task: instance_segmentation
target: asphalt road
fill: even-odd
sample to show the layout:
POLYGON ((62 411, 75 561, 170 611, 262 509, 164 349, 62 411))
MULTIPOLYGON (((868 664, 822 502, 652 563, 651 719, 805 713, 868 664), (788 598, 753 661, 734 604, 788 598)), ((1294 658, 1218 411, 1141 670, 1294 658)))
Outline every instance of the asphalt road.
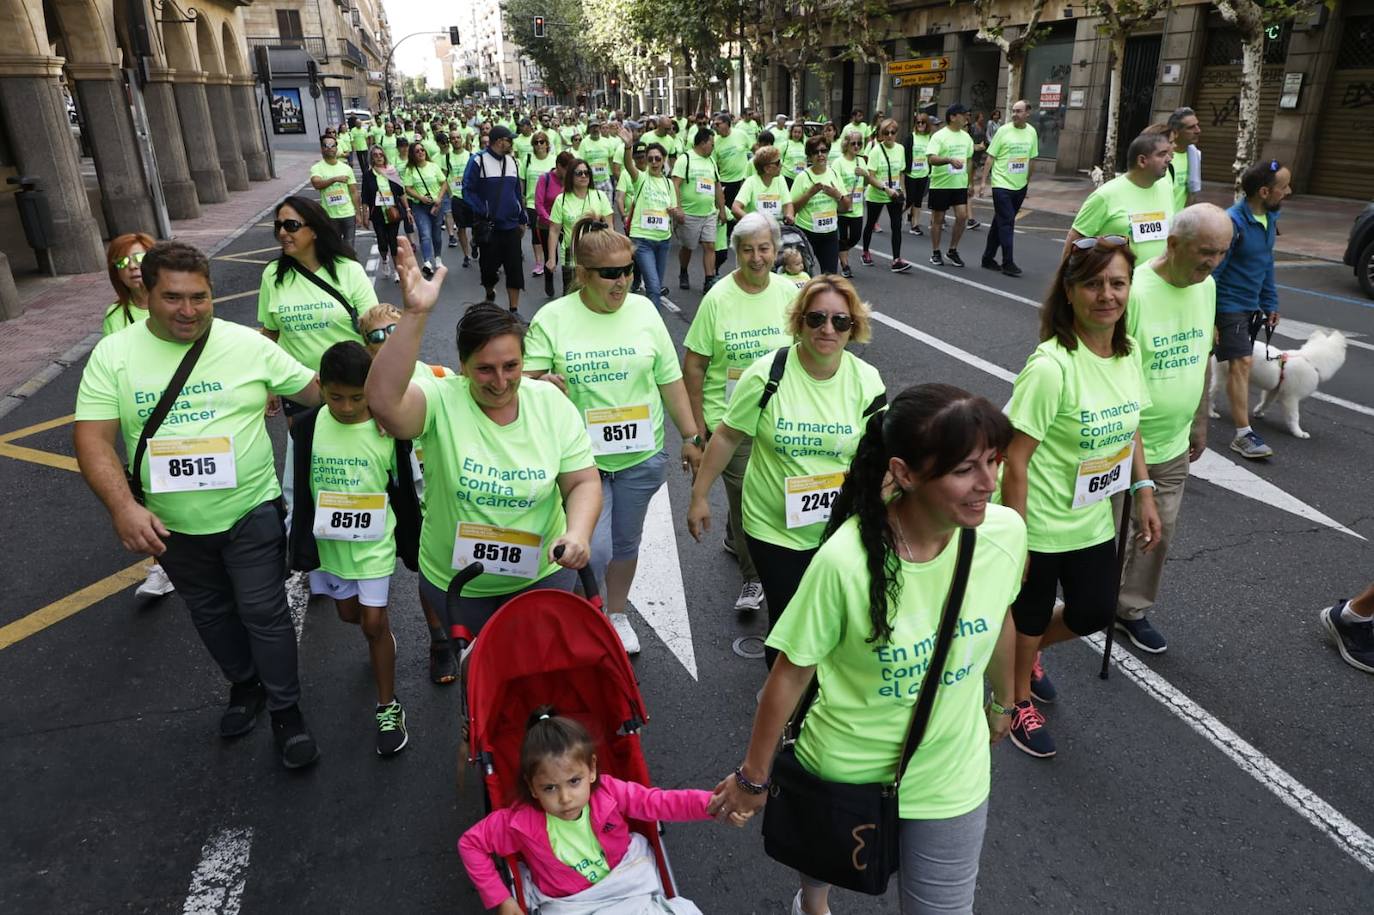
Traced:
MULTIPOLYGON (((1279 268, 1283 318, 1341 329, 1352 336, 1345 368, 1321 390, 1352 405, 1309 399, 1302 410, 1310 441, 1296 441, 1268 418, 1255 421, 1277 456, 1239 468, 1226 448, 1230 427, 1213 421, 1211 479, 1192 478, 1154 621, 1170 640, 1169 652, 1099 681, 1095 650, 1076 642, 1046 654, 1062 698, 1046 711, 1060 750, 1055 761, 1036 761, 1003 744, 993 751, 993 791, 977 901, 979 912, 1366 912, 1374 895, 1370 677, 1342 664, 1317 625, 1316 611, 1374 578, 1368 458, 1374 439, 1374 313, 1344 266, 1296 264, 1279 268)), ((391 614, 400 645, 396 688, 407 709, 412 742, 400 757, 382 762, 373 752, 371 680, 363 641, 320 599, 310 603, 300 631, 304 710, 323 749, 319 766, 295 775, 278 766, 266 726, 231 744, 215 736, 225 687, 175 597, 144 604, 128 587, 0 651, 0 764, 7 775, 0 790, 0 912, 480 912, 453 845, 483 810, 476 777, 459 764, 458 694, 427 683, 424 629, 411 572, 398 571, 391 614)), ((652 532, 665 544, 635 598, 660 624, 632 613, 645 648, 635 663, 652 720, 642 734, 650 771, 663 787, 710 787, 742 758, 765 666, 732 650, 739 637, 762 633, 764 618, 733 613, 739 574, 716 540, 697 545, 685 532, 686 479, 669 477, 672 516, 652 532)), ((860 354, 880 369, 891 393, 919 381, 949 381, 1002 403, 1035 338, 1034 308, 1002 293, 1037 300, 1052 270, 1067 219, 1028 212, 1017 240, 1020 280, 977 267, 986 229, 969 233, 961 248, 969 268, 919 269, 903 275, 855 264, 859 290, 885 319, 860 354)), ((0 557, 1 627, 131 566, 101 507, 72 470, 5 455, 0 480, 11 547, 0 557)), ((764 856, 756 825, 741 832, 705 823, 669 826, 667 841, 681 891, 708 913, 787 912, 796 878, 764 856)), ((254 324, 257 281, 272 244, 268 228, 254 228, 213 262, 219 316, 254 324)), ((426 361, 455 364, 451 329, 465 303, 482 297, 476 274, 451 257, 449 280, 422 354, 426 361)), ((79 364, 0 421, 0 435, 72 413, 79 364)), ((59 456, 72 454, 69 425, 11 443, 59 456)), ((836 892, 834 912, 897 912, 895 892, 880 900, 836 892)), ((696 264, 692 291, 669 293, 683 314, 667 323, 680 344, 701 295, 696 264)), ((924 267, 929 240, 902 236, 906 256, 924 267)), ((383 278, 378 295, 396 301, 398 287, 383 278)), ((542 290, 521 305, 526 317, 543 301, 542 290)), ((875 236, 874 251, 888 252, 891 232, 875 236)), ((280 449, 284 425, 268 422, 280 449)))

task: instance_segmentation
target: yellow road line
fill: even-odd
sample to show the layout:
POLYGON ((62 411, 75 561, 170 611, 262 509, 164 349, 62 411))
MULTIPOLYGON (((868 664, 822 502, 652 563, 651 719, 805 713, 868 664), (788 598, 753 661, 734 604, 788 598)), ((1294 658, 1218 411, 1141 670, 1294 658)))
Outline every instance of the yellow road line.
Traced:
POLYGON ((12 444, 8 443, 0 443, 0 456, 6 457, 79 473, 79 466, 77 460, 73 457, 12 444))
POLYGON ((6 443, 56 428, 74 421, 74 414, 70 414, 0 435, 0 443, 6 443))
POLYGON ((146 574, 147 559, 145 558, 128 567, 29 614, 14 622, 0 628, 0 650, 7 648, 117 593, 142 580, 146 574))

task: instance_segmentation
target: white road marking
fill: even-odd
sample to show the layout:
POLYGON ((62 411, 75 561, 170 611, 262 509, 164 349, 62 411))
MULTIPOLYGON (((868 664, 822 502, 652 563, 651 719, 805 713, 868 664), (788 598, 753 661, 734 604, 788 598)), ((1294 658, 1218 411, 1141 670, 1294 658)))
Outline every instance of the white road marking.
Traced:
POLYGON ((1275 268, 1298 268, 1331 267, 1335 266, 1344 268, 1344 265, 1331 261, 1312 261, 1308 260, 1296 261, 1276 261, 1274 263, 1275 268))
MULTIPOLYGON (((1326 835, 1366 870, 1374 872, 1374 839, 1251 744, 1246 741, 1131 654, 1114 643, 1113 663, 1124 675, 1147 694, 1158 701, 1195 732, 1208 741, 1289 807, 1326 835)), ((1106 639, 1100 632, 1080 639, 1101 654, 1106 639)))
POLYGON ((1374 408, 1341 398, 1319 392, 1316 392, 1311 395, 1314 399, 1334 404, 1356 412, 1359 412, 1370 416, 1374 416, 1374 408))
MULTIPOLYGON (((1283 318, 1275 329, 1275 334, 1298 340, 1305 341, 1315 330, 1333 330, 1325 325, 1318 325, 1287 318, 1283 318)), ((1347 339, 1347 345, 1370 350, 1374 350, 1374 344, 1356 339, 1365 335, 1361 333, 1348 331, 1340 331, 1347 339)))
MULTIPOLYGON (((1259 502, 1319 523, 1362 540, 1366 538, 1241 466, 1233 463, 1209 448, 1202 458, 1190 466, 1190 473, 1213 484, 1259 502)), ((1010 384, 1015 381, 1015 374, 978 356, 879 312, 873 312, 872 319, 999 379, 1010 384)))
POLYGON ((694 680, 698 680, 698 671, 686 601, 673 516, 666 482, 652 498, 645 518, 636 577, 629 596, 634 607, 683 665, 694 680))
POLYGON ((212 835, 202 848, 200 861, 192 876, 188 894, 183 909, 183 915, 238 915, 246 882, 253 831, 251 827, 221 829, 212 835))

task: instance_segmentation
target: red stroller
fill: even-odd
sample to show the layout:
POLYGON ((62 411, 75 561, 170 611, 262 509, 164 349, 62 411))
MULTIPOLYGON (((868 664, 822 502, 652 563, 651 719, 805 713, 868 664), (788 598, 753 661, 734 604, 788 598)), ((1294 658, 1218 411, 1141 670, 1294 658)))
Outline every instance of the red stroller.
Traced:
MULTIPOLYGON (((648 719, 632 668, 617 633, 603 612, 594 575, 586 567, 579 572, 586 599, 568 591, 541 589, 518 595, 503 605, 485 624, 466 659, 460 681, 469 764, 479 766, 485 785, 487 810, 509 806, 518 796, 520 750, 529 714, 540 705, 554 704, 560 714, 583 723, 596 741, 598 769, 620 779, 651 785, 637 731, 648 719)), ((664 897, 676 897, 675 883, 658 822, 630 820, 630 828, 646 837, 654 853, 664 897)), ((471 563, 454 578, 448 590, 446 613, 454 641, 462 645, 474 637, 457 624, 456 602, 462 588, 483 571, 481 563, 471 563)), ((528 911, 518 857, 504 861, 514 897, 528 911)))

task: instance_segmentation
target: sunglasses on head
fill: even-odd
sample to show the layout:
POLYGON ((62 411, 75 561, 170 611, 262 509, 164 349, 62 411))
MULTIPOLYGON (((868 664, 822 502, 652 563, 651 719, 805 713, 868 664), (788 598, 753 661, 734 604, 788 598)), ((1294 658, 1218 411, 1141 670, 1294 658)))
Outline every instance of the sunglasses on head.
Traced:
POLYGON ((836 332, 841 333, 849 332, 853 325, 853 317, 847 314, 829 314, 817 311, 805 313, 804 320, 806 325, 812 329, 818 329, 824 326, 828 319, 836 332))
POLYGON ((305 223, 299 220, 291 219, 285 220, 277 220, 273 222, 274 233, 279 233, 283 230, 289 233, 294 233, 305 227, 305 223))
POLYGON ((1092 249, 1100 244, 1106 247, 1115 248, 1128 244, 1128 239, 1120 235, 1106 235, 1095 237, 1086 237, 1073 241, 1073 247, 1076 251, 1085 252, 1092 249))
POLYGON ((114 261, 115 268, 121 270, 126 268, 131 265, 140 265, 146 256, 146 252, 137 252, 120 257, 114 261))
POLYGON ((612 266, 589 268, 596 272, 601 278, 608 280, 615 280, 625 276, 631 275, 634 269, 633 263, 622 266, 612 266))
POLYGON ((392 334, 397 328, 396 322, 391 324, 368 331, 365 335, 366 342, 377 344, 384 343, 388 336, 392 334))

